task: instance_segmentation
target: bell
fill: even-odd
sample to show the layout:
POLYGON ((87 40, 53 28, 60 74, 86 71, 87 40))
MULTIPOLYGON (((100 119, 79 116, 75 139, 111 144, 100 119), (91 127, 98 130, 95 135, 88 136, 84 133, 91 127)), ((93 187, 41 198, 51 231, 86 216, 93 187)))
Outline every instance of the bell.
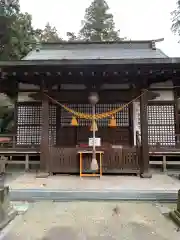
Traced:
POLYGON ((91 164, 91 170, 93 171, 97 171, 99 168, 97 160, 94 158, 93 157, 91 164))
POLYGON ((94 130, 97 131, 98 131, 98 129, 96 121, 93 121, 93 122, 90 128, 90 131, 93 131, 93 127, 94 127, 94 130))
POLYGON ((71 122, 71 126, 78 126, 78 122, 75 116, 73 116, 71 122))
POLYGON ((116 127, 117 126, 116 121, 116 120, 113 115, 109 123, 109 127, 116 127))

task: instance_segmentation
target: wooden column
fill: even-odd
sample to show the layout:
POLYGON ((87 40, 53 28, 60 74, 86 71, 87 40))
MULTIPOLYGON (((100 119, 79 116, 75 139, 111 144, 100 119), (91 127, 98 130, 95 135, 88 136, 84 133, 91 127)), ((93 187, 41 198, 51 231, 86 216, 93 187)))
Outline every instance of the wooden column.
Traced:
POLYGON ((18 122, 18 85, 17 83, 16 91, 16 95, 14 99, 14 120, 13 135, 14 135, 13 138, 13 148, 15 148, 17 143, 17 132, 18 128, 17 130, 18 122))
POLYGON ((180 146, 180 116, 178 108, 179 101, 178 99, 180 95, 180 88, 175 86, 174 89, 174 112, 175 122, 175 126, 176 142, 176 147, 179 148, 180 146))
POLYGON ((41 151, 40 160, 40 170, 44 172, 48 172, 49 170, 49 162, 50 158, 49 149, 49 102, 47 98, 42 91, 42 125, 41 136, 40 153, 41 151))
POLYGON ((141 152, 141 164, 140 169, 142 179, 143 178, 151 178, 152 176, 150 172, 149 171, 149 154, 148 137, 148 124, 147 113, 148 97, 148 93, 146 90, 142 89, 140 94, 144 93, 140 98, 140 113, 141 131, 141 141, 142 145, 141 152))

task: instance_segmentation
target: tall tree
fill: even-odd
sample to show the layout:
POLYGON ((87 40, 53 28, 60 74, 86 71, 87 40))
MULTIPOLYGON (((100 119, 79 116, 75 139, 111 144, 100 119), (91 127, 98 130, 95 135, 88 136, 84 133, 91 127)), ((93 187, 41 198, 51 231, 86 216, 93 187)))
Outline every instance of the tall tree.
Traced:
POLYGON ((86 9, 82 28, 79 33, 80 37, 85 40, 94 41, 115 41, 120 40, 119 33, 119 29, 117 32, 115 29, 115 24, 113 19, 113 15, 109 12, 109 7, 106 1, 104 0, 93 0, 93 1, 90 6, 86 9))
POLYGON ((171 28, 174 33, 180 36, 180 0, 177 0, 176 5, 176 9, 171 13, 172 15, 172 26, 171 28))
POLYGON ((27 13, 23 13, 20 11, 19 0, 14 0, 9 2, 8 0, 0 0, 0 5, 1 13, 3 13, 8 19, 8 30, 4 39, 5 39, 1 45, 0 60, 16 60, 20 59, 26 55, 30 50, 32 46, 31 45, 32 42, 35 41, 35 32, 32 26, 32 20, 31 16, 27 13))
MULTIPOLYGON (((0 22, 0 33, 1 37, 0 46, 0 60, 18 60, 25 56, 31 49, 31 43, 35 41, 35 32, 33 28, 32 29, 31 16, 27 13, 22 13, 20 10, 19 0, 0 0, 0 14, 4 20, 0 22)), ((4 132, 8 129, 10 130, 14 123, 13 118, 14 108, 14 97, 15 93, 13 91, 13 82, 9 81, 8 89, 4 96, 0 95, 0 120, 2 120, 0 126, 0 131, 4 132), (8 124, 13 123, 10 125, 8 124)), ((8 83, 8 79, 4 82, 8 83)))
POLYGON ((68 41, 75 41, 79 40, 75 33, 73 32, 67 32, 68 41))
POLYGON ((47 23, 44 29, 43 30, 39 30, 39 33, 37 35, 38 40, 41 42, 57 42, 62 41, 62 38, 59 37, 58 33, 56 28, 51 26, 50 23, 47 23))

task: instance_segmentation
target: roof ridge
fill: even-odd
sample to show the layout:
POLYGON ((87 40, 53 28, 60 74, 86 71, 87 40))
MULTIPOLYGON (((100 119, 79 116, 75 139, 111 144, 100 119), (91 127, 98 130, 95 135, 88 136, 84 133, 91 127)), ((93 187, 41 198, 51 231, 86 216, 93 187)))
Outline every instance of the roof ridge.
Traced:
POLYGON ((141 43, 139 44, 146 43, 159 42, 164 41, 164 38, 160 38, 160 39, 141 40, 128 40, 112 41, 86 41, 82 40, 68 41, 45 42, 38 43, 42 46, 45 45, 67 45, 74 44, 72 45, 81 44, 85 44, 83 45, 88 44, 97 44, 101 45, 106 44, 125 44, 130 43, 128 44, 137 43, 141 43))

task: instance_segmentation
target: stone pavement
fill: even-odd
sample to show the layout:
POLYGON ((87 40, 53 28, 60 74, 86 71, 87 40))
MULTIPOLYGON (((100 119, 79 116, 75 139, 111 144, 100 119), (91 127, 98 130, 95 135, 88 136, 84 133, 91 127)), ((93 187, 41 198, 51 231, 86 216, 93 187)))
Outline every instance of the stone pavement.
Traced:
POLYGON ((112 190, 116 191, 133 190, 138 192, 143 190, 152 191, 177 191, 180 187, 180 180, 170 177, 165 174, 158 173, 154 173, 152 179, 142 179, 136 176, 103 176, 99 179, 100 178, 88 177, 80 178, 79 176, 59 175, 54 176, 50 176, 47 178, 36 178, 36 173, 24 173, 14 179, 13 178, 9 180, 7 179, 6 183, 9 185, 10 189, 16 190, 21 189, 25 189, 29 190, 33 189, 38 190, 38 189, 45 190, 58 190, 62 191, 64 190, 75 191, 94 190, 101 191, 105 190, 109 191, 112 190))
POLYGON ((27 212, 12 223, 8 230, 0 235, 0 240, 73 240, 120 240, 137 240, 141 239, 152 240, 180 240, 180 232, 177 231, 177 227, 170 220, 163 216, 157 206, 152 204, 142 203, 114 202, 68 202, 64 203, 50 202, 40 202, 36 203, 32 203, 27 212))

